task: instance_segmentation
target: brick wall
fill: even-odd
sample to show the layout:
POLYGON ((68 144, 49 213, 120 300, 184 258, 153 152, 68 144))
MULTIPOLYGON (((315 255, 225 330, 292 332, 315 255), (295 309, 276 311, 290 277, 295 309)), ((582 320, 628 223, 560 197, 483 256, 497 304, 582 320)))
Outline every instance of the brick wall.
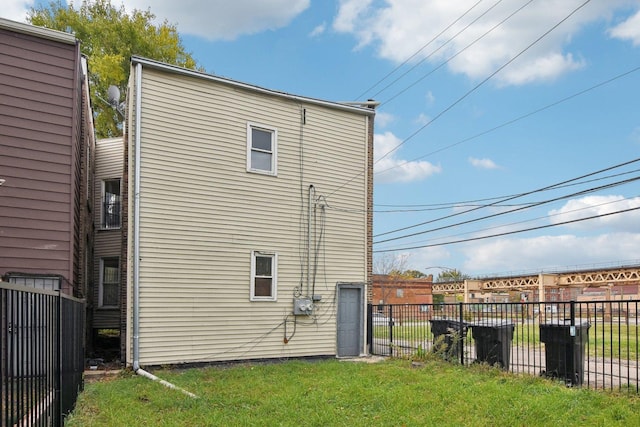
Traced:
POLYGON ((372 304, 433 304, 432 287, 432 283, 433 279, 431 275, 425 278, 417 279, 406 279, 399 277, 384 275, 373 275, 372 286, 372 304))

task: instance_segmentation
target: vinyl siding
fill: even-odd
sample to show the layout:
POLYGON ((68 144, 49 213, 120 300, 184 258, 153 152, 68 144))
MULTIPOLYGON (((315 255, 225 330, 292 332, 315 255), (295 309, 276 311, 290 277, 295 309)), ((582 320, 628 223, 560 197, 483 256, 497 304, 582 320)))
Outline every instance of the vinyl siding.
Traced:
POLYGON ((76 163, 80 128, 79 51, 75 43, 63 43, 27 34, 16 33, 6 28, 0 28, 0 94, 0 165, 1 177, 7 181, 0 188, 2 200, 0 207, 0 233, 3 237, 0 246, 0 275, 9 272, 59 274, 67 279, 64 286, 74 282, 78 275, 74 263, 77 234, 74 227, 78 212, 74 199, 77 189, 74 180, 77 174, 76 163))
MULTIPOLYGON (((366 197, 367 115, 356 112, 344 111, 254 92, 206 80, 144 68, 143 75, 141 114, 140 268, 140 364, 155 364, 336 354, 336 282, 366 282, 366 197), (305 260, 307 196, 308 185, 315 185, 316 196, 325 196, 332 207, 354 212, 345 212, 326 208, 325 226, 318 257, 315 294, 323 295, 313 317, 298 317, 295 328, 292 313, 295 290, 299 287, 305 260), (246 172, 246 131, 247 121, 278 128, 277 177, 246 172), (277 302, 253 302, 249 301, 251 250, 278 253, 277 302), (306 124, 302 126, 301 109, 306 108, 306 124), (285 345, 285 321, 287 337, 296 333, 285 345)), ((133 165, 134 148, 129 149, 129 162, 133 165)), ((128 193, 133 194, 133 178, 128 193)))
POLYGON ((96 154, 94 189, 94 221, 96 228, 94 240, 93 277, 94 288, 92 297, 93 305, 93 329, 109 328, 118 329, 120 325, 120 308, 99 308, 100 266, 100 259, 110 257, 120 257, 122 237, 120 228, 104 230, 100 229, 102 210, 102 182, 106 179, 122 179, 123 175, 124 155, 124 139, 120 138, 101 140, 96 144, 96 154))

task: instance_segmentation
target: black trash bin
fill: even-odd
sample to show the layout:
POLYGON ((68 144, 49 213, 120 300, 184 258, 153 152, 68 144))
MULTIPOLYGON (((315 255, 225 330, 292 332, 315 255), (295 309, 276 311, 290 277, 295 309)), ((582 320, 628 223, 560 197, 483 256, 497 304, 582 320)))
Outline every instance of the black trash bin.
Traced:
POLYGON ((460 345, 459 340, 465 340, 468 328, 467 324, 463 322, 462 324, 457 320, 442 318, 444 319, 430 319, 431 329, 434 336, 434 340, 433 351, 444 355, 446 359, 450 360, 457 359, 460 353, 459 350, 460 345), (462 336, 459 335, 462 330, 462 336))
POLYGON ((471 324, 473 338, 475 343, 476 357, 476 362, 484 362, 493 365, 498 364, 505 369, 509 368, 510 361, 511 343, 513 338, 514 324, 510 321, 494 319, 489 319, 471 324))
POLYGON ((558 320, 553 322, 544 324, 540 324, 540 339, 545 345, 545 351, 546 369, 542 374, 548 377, 563 379, 567 385, 582 385, 584 380, 584 368, 585 344, 588 340, 588 331, 590 327, 590 323, 581 321, 577 322, 572 326, 569 321, 558 320))

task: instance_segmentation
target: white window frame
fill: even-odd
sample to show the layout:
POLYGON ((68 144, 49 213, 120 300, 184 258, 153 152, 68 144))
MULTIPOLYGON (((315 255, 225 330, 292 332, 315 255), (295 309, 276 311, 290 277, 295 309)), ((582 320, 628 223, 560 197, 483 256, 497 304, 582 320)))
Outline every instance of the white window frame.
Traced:
POLYGON ((122 226, 122 211, 123 213, 122 204, 122 182, 122 178, 106 178, 101 180, 100 212, 100 229, 105 230, 119 230, 122 226), (105 194, 105 188, 106 182, 110 181, 119 181, 119 212, 118 214, 119 222, 118 226, 105 226, 105 208, 104 204, 105 194))
POLYGON ((250 301, 277 301, 277 276, 278 254, 274 252, 256 251, 251 251, 251 267, 250 290, 250 301), (267 297, 263 296, 255 296, 255 289, 256 269, 256 256, 265 257, 271 257, 271 277, 272 281, 271 286, 272 295, 267 297))
POLYGON ((270 126, 251 122, 247 122, 247 148, 246 159, 247 163, 246 166, 248 172, 277 176, 277 145, 278 135, 277 128, 270 126), (260 150, 252 148, 252 130, 255 129, 270 133, 272 134, 271 143, 272 141, 271 151, 260 150), (271 154, 271 166, 270 170, 259 169, 252 167, 251 158, 252 151, 267 153, 271 154))
MULTIPOLYGON (((103 301, 104 289, 103 285, 104 283, 104 261, 107 259, 118 259, 118 270, 120 270, 120 257, 115 256, 113 257, 106 257, 100 258, 99 282, 98 303, 99 308, 118 308, 118 302, 114 305, 104 305, 103 301)), ((118 280, 118 286, 120 286, 120 280, 118 280)))

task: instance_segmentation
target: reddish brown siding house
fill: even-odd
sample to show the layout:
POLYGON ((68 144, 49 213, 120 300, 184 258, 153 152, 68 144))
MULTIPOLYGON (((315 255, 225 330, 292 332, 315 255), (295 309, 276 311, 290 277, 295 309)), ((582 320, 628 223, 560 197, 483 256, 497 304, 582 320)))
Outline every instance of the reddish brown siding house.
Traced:
POLYGON ((73 35, 16 22, 0 18, 0 133, 0 278, 10 282, 42 288, 57 289, 84 298, 91 273, 91 254, 93 227, 90 213, 92 160, 94 135, 86 72, 86 63, 80 53, 79 43, 73 35))
POLYGON ((432 285, 433 279, 431 275, 425 278, 415 279, 407 279, 396 276, 374 274, 372 283, 373 297, 372 303, 375 305, 382 304, 433 304, 432 289, 432 285))

